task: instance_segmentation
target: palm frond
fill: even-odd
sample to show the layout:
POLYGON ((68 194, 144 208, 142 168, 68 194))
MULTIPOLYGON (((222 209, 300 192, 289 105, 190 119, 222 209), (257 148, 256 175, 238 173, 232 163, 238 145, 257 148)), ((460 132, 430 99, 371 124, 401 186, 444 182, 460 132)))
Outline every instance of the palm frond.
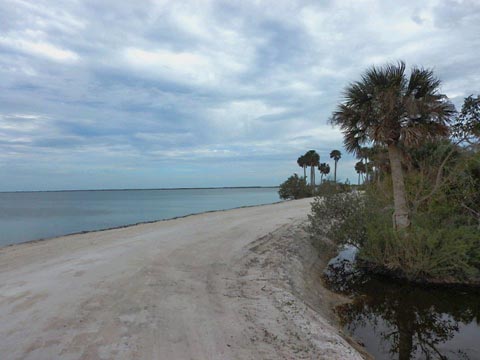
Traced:
POLYGON ((411 72, 406 91, 406 95, 410 95, 417 99, 422 98, 429 95, 435 95, 438 91, 441 84, 440 80, 433 75, 433 70, 416 67, 413 67, 411 72))
POLYGON ((344 90, 344 100, 337 108, 330 120, 331 124, 339 126, 344 136, 344 144, 347 151, 356 153, 361 146, 370 143, 384 144, 397 143, 404 141, 408 144, 418 143, 427 138, 438 136, 446 136, 450 120, 455 113, 455 109, 444 95, 439 94, 440 81, 435 77, 432 70, 414 66, 407 77, 405 62, 400 61, 382 66, 373 66, 365 71, 360 80, 352 83, 344 90))

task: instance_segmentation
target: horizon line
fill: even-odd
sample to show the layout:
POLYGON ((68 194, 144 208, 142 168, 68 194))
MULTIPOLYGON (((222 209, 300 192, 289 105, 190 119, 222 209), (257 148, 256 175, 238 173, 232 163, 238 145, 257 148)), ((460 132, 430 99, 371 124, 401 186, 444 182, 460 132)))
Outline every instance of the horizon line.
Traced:
POLYGON ((93 191, 135 191, 158 190, 191 190, 214 189, 235 189, 258 188, 275 188, 279 187, 278 185, 270 186, 254 186, 223 186, 213 187, 186 187, 164 188, 122 188, 90 189, 71 189, 49 190, 24 190, 4 191, 0 191, 0 193, 22 193, 45 192, 70 192, 93 191))

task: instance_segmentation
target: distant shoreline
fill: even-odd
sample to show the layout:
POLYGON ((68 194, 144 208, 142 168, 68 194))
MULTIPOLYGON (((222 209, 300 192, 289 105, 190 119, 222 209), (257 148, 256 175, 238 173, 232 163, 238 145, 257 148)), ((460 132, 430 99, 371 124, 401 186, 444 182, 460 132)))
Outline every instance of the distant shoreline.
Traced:
POLYGON ((60 190, 29 190, 7 191, 0 191, 0 194, 5 193, 24 193, 63 192, 87 192, 120 191, 157 191, 180 190, 196 190, 235 189, 266 189, 277 188, 280 186, 227 186, 225 187, 189 187, 167 188, 138 188, 108 189, 76 189, 70 190, 66 189, 60 190))

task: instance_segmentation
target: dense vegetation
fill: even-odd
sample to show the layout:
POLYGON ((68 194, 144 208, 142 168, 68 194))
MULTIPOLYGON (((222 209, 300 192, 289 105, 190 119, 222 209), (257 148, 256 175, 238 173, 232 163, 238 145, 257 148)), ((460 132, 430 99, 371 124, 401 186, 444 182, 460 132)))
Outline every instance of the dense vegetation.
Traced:
POLYGON ((300 177, 296 174, 294 174, 285 181, 285 182, 280 185, 279 194, 280 198, 285 200, 290 199, 299 199, 309 197, 313 195, 311 189, 308 185, 304 177, 300 177))
POLYGON ((359 248, 358 259, 369 269, 415 281, 480 284, 480 97, 469 96, 458 114, 446 96, 439 93, 440 81, 435 78, 432 71, 414 67, 408 75, 404 63, 370 68, 360 80, 347 87, 344 100, 332 117, 332 123, 339 126, 344 134, 345 147, 360 159, 355 168, 365 185, 354 191, 338 191, 338 187, 314 200, 310 217, 310 231, 314 240, 325 236, 340 244, 350 244, 359 248))

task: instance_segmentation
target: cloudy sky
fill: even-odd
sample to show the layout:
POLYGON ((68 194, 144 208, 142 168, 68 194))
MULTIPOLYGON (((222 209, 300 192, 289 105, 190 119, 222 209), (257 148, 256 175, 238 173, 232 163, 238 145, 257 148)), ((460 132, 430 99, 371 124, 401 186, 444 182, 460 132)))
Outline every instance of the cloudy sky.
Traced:
MULTIPOLYGON (((442 91, 459 106, 466 95, 480 93, 480 0, 444 0, 258 1, 106 1, 0 0, 0 191, 23 190, 261 185, 277 185, 290 174, 301 171, 296 164, 297 157, 309 149, 316 149, 325 162, 331 149, 337 148, 343 151, 341 134, 326 122, 341 97, 342 89, 368 66, 403 59, 410 65, 417 64, 432 68, 443 81, 442 91)), ((339 176, 355 181, 354 159, 346 154, 339 164, 339 176)))

